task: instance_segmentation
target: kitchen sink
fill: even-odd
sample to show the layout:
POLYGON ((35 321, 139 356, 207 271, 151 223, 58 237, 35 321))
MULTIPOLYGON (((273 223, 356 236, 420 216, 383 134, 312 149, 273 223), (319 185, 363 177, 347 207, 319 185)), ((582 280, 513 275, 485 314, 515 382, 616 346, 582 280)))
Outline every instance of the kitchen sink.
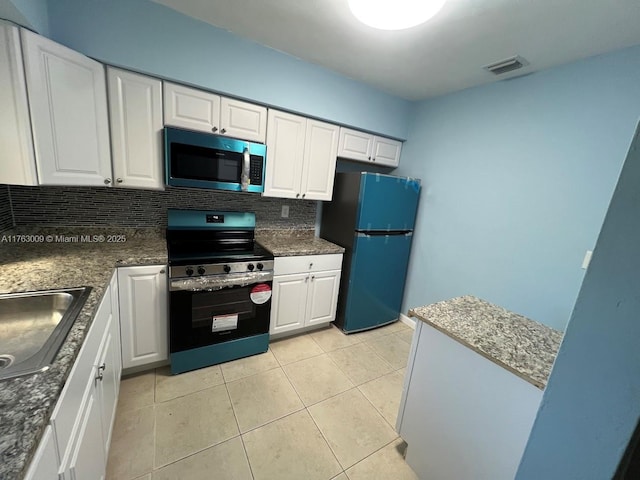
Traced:
POLYGON ((43 371, 49 368, 91 291, 91 286, 66 289, 7 294, 0 295, 0 380, 43 371))

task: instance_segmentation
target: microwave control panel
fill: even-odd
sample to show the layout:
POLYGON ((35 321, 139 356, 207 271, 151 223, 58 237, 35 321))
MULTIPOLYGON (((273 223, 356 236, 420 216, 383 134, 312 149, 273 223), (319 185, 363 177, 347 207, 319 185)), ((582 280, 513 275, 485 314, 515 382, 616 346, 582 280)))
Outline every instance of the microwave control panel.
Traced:
POLYGON ((263 185, 263 157, 254 155, 251 155, 250 158, 250 172, 249 170, 250 184, 253 185, 263 185))

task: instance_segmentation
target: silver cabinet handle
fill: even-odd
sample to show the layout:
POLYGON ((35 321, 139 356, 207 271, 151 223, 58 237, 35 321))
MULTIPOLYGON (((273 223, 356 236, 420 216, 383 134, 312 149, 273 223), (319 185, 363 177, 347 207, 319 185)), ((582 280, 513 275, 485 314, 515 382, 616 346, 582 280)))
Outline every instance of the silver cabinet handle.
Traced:
POLYGON ((305 198, 306 194, 305 192, 303 195, 302 193, 302 198, 305 198))
POLYGON ((104 372, 106 369, 106 363, 103 363, 102 365, 98 367, 98 372, 96 378, 95 376, 95 380, 98 380, 102 381, 104 376, 104 372))
POLYGON ((117 184, 118 182, 119 184, 123 183, 123 179, 121 178, 117 178, 116 182, 117 180, 117 184))
POLYGON ((374 156, 372 160, 374 163, 376 160, 374 156))
POLYGON ((310 268, 314 265, 313 264, 311 261, 309 268, 310 268))
POLYGON ((218 131, 218 128, 214 126, 212 129, 212 133, 213 131, 214 133, 218 131))
POLYGON ((315 276, 312 275, 311 278, 312 282, 315 278, 315 276))
POLYGON ((299 193, 296 193, 296 198, 297 198, 301 195, 299 193))
POLYGON ((158 273, 163 274, 165 273, 165 269, 161 269, 163 270, 159 270, 161 271, 158 273))
POLYGON ((222 134, 225 134, 226 133, 226 129, 224 128, 222 128, 221 131, 222 134))
POLYGON ((105 186, 106 185, 109 185, 111 183, 111 179, 110 178, 106 178, 104 181, 105 186))
POLYGON ((308 276, 306 277, 305 278, 305 283, 308 282, 309 278, 308 276))
POLYGON ((371 156, 368 156, 368 160, 371 160, 371 156))

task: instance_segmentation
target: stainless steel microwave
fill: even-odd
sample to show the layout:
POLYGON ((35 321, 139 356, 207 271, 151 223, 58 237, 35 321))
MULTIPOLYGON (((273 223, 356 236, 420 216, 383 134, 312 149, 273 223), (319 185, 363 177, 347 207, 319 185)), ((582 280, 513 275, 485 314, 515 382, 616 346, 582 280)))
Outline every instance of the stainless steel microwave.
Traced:
POLYGON ((203 188, 235 191, 264 192, 264 178, 266 151, 266 145, 222 136, 170 127, 164 127, 165 151, 166 183, 171 186, 203 188))

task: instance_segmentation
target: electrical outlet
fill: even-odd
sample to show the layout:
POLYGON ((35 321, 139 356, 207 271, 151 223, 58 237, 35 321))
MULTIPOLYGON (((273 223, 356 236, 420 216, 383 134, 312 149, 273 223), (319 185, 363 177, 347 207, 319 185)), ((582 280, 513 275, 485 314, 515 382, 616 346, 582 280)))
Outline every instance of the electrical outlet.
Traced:
POLYGON ((587 250, 585 256, 583 260, 582 266, 581 268, 586 270, 588 267, 592 257, 592 253, 594 253, 590 250, 587 250))
POLYGON ((284 218, 288 218, 289 216, 289 206, 287 205, 282 205, 281 213, 281 217, 284 218))

